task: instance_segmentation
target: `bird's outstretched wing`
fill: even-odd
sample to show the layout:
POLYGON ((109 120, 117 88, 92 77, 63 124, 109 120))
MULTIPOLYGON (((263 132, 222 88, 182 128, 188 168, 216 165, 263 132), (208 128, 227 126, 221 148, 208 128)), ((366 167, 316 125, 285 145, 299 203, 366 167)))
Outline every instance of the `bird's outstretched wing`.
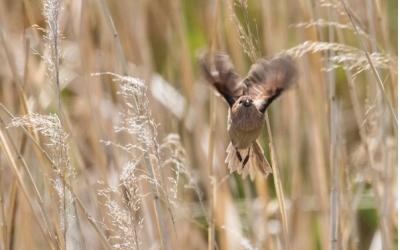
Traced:
POLYGON ((235 72, 234 73, 234 68, 229 56, 221 52, 215 52, 213 60, 213 68, 210 64, 211 59, 208 52, 204 52, 200 59, 200 65, 206 80, 213 85, 218 92, 225 98, 225 99, 231 108, 238 98, 243 95, 244 86, 241 81, 241 77, 235 72))
POLYGON ((244 90, 246 95, 249 95, 257 105, 259 110, 264 113, 273 100, 280 96, 281 93, 294 85, 297 74, 296 64, 290 55, 286 54, 281 54, 271 59, 260 59, 257 63, 253 64, 247 76, 243 81, 243 83, 246 87, 244 90))

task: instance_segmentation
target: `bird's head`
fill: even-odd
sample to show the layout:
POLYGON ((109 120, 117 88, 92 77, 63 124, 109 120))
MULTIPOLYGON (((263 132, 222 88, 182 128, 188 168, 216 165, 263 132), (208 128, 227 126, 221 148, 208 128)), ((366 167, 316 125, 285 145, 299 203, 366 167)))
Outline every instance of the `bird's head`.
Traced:
POLYGON ((243 131, 249 131, 258 130, 263 127, 264 119, 264 113, 262 113, 258 110, 257 105, 258 100, 253 100, 249 95, 243 95, 235 102, 231 109, 230 114, 230 118, 229 118, 232 128, 237 128, 243 131))
POLYGON ((256 104, 257 100, 253 100, 250 96, 246 95, 242 95, 239 99, 238 98, 232 107, 231 110, 234 115, 239 118, 240 117, 243 119, 247 119, 253 116, 257 118, 260 114, 260 113, 257 108, 256 104))
POLYGON ((239 105, 247 108, 251 106, 252 106, 253 102, 253 100, 248 96, 243 96, 239 98, 237 102, 239 105))

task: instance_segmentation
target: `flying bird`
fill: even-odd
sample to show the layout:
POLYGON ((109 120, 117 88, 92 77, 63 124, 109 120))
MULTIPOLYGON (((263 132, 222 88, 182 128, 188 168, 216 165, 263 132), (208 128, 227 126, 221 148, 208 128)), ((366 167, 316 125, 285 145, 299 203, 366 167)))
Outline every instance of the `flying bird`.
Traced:
POLYGON ((228 117, 228 131, 231 141, 227 149, 227 156, 225 161, 228 165, 230 172, 237 171, 244 178, 249 174, 252 181, 256 175, 266 176, 272 172, 271 168, 257 139, 263 128, 265 120, 265 113, 268 106, 285 91, 295 84, 297 73, 296 64, 290 55, 282 53, 277 56, 270 59, 259 59, 256 63, 252 65, 247 76, 243 79, 234 71, 234 67, 229 56, 225 53, 219 52, 214 53, 213 58, 206 51, 200 59, 200 65, 205 78, 222 96, 230 107, 228 117))

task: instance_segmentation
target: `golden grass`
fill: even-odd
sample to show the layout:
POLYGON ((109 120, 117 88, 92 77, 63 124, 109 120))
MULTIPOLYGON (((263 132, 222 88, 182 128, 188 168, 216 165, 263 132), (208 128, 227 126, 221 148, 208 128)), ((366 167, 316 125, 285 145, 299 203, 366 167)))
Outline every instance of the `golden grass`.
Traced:
POLYGON ((339 1, 243 1, 105 1, 4 1, 0 2, 0 57, 3 64, 0 68, 0 224, 0 249, 326 249, 397 249, 397 185, 397 101, 397 1, 392 1, 339 1), (229 140, 226 130, 227 105, 203 81, 198 69, 196 52, 203 47, 224 51, 230 55, 237 71, 243 76, 258 56, 270 56, 286 50, 296 58, 299 70, 298 86, 284 95, 268 109, 268 125, 259 138, 267 158, 273 164, 274 172, 268 179, 258 178, 253 182, 234 173, 230 175, 224 160, 229 140), (44 3, 60 7, 57 13, 43 11, 44 3))

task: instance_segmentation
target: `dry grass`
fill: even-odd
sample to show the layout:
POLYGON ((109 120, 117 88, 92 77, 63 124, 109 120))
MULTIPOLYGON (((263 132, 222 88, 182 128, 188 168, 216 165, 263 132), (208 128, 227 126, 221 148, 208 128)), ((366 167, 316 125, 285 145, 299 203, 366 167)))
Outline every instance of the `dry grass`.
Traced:
POLYGON ((278 1, 88 1, 2 1, 0 5, 0 54, 3 64, 0 70, 0 249, 315 249, 397 249, 398 146, 397 113, 397 1, 278 1), (229 139, 226 130, 227 105, 201 80, 195 54, 204 46, 228 52, 239 74, 245 75, 251 63, 261 56, 270 56, 285 50, 295 56, 299 69, 298 86, 271 105, 268 111, 269 121, 259 140, 269 161, 274 165, 274 176, 244 180, 235 173, 230 175, 224 160, 229 139))

